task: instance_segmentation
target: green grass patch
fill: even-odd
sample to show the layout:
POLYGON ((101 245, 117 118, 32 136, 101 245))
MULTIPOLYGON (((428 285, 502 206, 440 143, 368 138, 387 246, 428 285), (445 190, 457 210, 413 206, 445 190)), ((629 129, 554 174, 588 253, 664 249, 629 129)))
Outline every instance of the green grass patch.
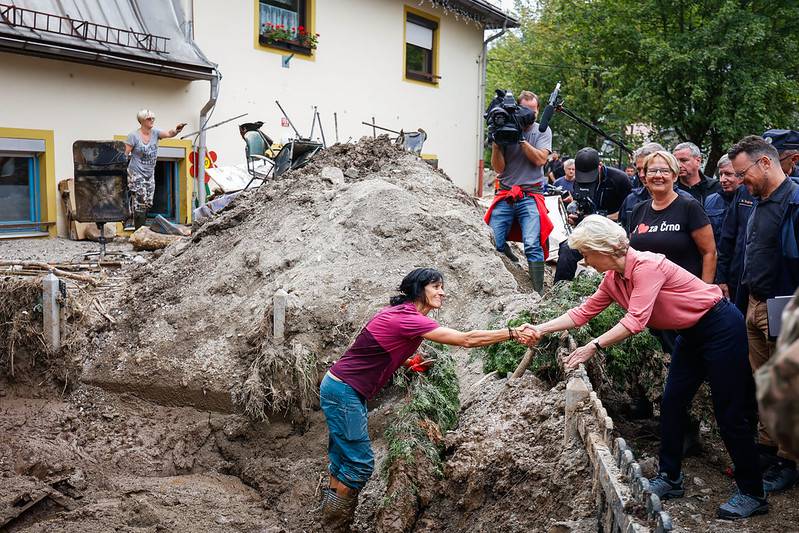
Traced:
MULTIPOLYGON (((601 275, 583 274, 568 282, 559 282, 548 292, 535 309, 521 313, 501 325, 514 327, 527 322, 534 324, 542 323, 558 317, 570 309, 579 305, 589 296, 595 292, 602 279, 601 275)), ((612 383, 623 386, 630 382, 644 358, 661 349, 659 343, 647 330, 605 350, 606 362, 605 369, 612 383)), ((514 341, 505 341, 474 351, 483 359, 483 373, 496 371, 500 374, 513 372, 523 357, 526 347, 514 341)), ((549 334, 534 349, 536 354, 529 368, 536 375, 551 382, 559 380, 560 371, 557 360, 558 334, 549 334)), ((587 324, 571 331, 578 345, 582 345, 612 328, 625 314, 624 308, 612 303, 608 308, 598 315, 587 324)), ((500 327, 500 323, 493 323, 491 327, 500 327)))
POLYGON ((430 370, 420 373, 405 370, 401 370, 395 374, 394 385, 406 389, 406 403, 397 411, 395 419, 384 432, 388 445, 388 454, 381 468, 384 476, 395 461, 400 460, 413 462, 415 450, 421 450, 437 468, 439 475, 441 464, 440 454, 442 443, 431 439, 430 432, 438 431, 441 435, 455 426, 460 406, 459 401, 459 384, 456 372, 456 364, 447 346, 426 341, 420 350, 425 354, 426 358, 436 358, 435 362, 430 370))

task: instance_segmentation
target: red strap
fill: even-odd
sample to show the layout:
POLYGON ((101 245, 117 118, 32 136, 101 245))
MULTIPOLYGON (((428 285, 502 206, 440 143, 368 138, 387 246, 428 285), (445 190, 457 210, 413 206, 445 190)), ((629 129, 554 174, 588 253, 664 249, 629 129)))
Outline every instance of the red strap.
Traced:
MULTIPOLYGON (((485 224, 490 224, 490 220, 493 209, 499 201, 503 201, 509 197, 513 198, 517 200, 525 196, 532 197, 536 203, 540 220, 540 241, 544 254, 545 261, 549 255, 548 239, 554 228, 554 224, 550 220, 545 202, 544 196, 540 194, 529 192, 525 194, 519 186, 514 186, 508 190, 501 190, 495 197, 488 209, 484 218, 485 224)), ((521 227, 515 218, 506 237, 507 241, 522 242, 521 227)))

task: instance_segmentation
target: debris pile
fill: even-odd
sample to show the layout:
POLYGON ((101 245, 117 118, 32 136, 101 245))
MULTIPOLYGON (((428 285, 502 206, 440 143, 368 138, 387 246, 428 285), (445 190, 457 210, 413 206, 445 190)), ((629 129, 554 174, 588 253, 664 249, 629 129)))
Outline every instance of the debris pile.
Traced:
POLYGON ((128 297, 117 306, 123 312, 119 326, 99 333, 84 370, 83 381, 161 402, 224 411, 243 409, 254 415, 303 417, 313 402, 319 370, 339 356, 368 317, 388 300, 404 274, 419 266, 433 266, 444 272, 448 298, 439 320, 458 329, 481 326, 507 306, 535 302, 533 295, 519 293, 519 287, 491 245, 490 235, 473 200, 442 174, 383 138, 363 140, 356 145, 337 145, 323 152, 303 168, 286 173, 257 190, 240 194, 225 210, 198 228, 191 240, 169 247, 159 259, 136 270, 128 297), (289 294, 282 337, 274 338, 272 299, 281 288, 289 294))
MULTIPOLYGON (((370 315, 387 302, 403 275, 417 266, 435 266, 444 273, 448 298, 437 319, 443 324, 464 329, 480 327, 534 306, 538 295, 522 292, 493 246, 477 205, 445 176, 381 138, 330 148, 304 167, 238 196, 225 210, 201 224, 192 237, 169 246, 153 262, 130 265, 131 276, 115 301, 105 303, 108 319, 100 317, 84 340, 81 383, 63 399, 59 393, 42 396, 35 388, 14 390, 0 419, 0 433, 10 436, 0 442, 0 520, 10 520, 16 531, 106 531, 117 527, 180 531, 317 531, 317 507, 326 464, 327 430, 316 396, 320 372, 343 351, 370 315), (284 327, 277 328, 275 296, 285 290, 284 327)), ((443 436, 454 424, 456 387, 442 396, 441 409, 407 405, 409 395, 396 387, 383 393, 371 408, 369 421, 377 465, 386 464, 386 475, 375 475, 363 491, 356 524, 359 532, 445 530, 452 520, 462 532, 504 523, 510 531, 549 527, 553 520, 581 521, 590 515, 590 480, 580 478, 585 459, 577 450, 562 450, 562 391, 551 391, 529 376, 503 394, 500 380, 460 393, 469 403, 454 434, 443 436), (393 427, 398 437, 423 431, 428 442, 406 454, 384 436, 393 427), (429 454, 446 447, 443 460, 429 454), (403 413, 417 417, 403 427, 403 413), (576 499, 559 498, 569 489, 576 499)), ((463 351, 453 349, 448 378, 474 374, 463 351)))
POLYGON ((493 380, 476 390, 463 408, 457 429, 447 434, 445 440, 444 478, 434 492, 435 496, 416 523, 416 531, 563 531, 582 532, 597 531, 595 503, 591 493, 592 471, 585 451, 576 439, 564 443, 564 383, 551 388, 543 382, 528 374, 507 387, 505 380, 493 380))

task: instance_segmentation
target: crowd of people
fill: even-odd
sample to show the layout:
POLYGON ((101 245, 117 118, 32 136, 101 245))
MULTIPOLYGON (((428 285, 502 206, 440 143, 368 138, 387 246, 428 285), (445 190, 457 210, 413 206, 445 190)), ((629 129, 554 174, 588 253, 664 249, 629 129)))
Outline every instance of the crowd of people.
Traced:
MULTIPOLYGON (((539 149, 552 152, 529 194, 545 194, 548 187, 554 188, 569 206, 568 223, 574 227, 569 238, 559 246, 555 282, 574 278, 580 261, 606 274, 598 290, 583 305, 548 323, 532 327, 541 335, 582 325, 614 301, 628 312, 616 327, 571 354, 566 364, 575 365, 588 360, 599 350, 648 328, 671 358, 661 408, 661 445, 658 476, 650 480, 650 489, 664 500, 684 495, 681 461, 691 442, 698 443, 699 424, 689 416, 689 407, 701 383, 709 382, 716 420, 731 461, 738 491, 718 508, 718 517, 734 519, 768 512, 767 495, 791 489, 798 480, 796 456, 775 442, 768 429, 759 423, 753 374, 774 358, 776 313, 769 316, 768 301, 792 295, 799 286, 799 179, 795 178, 799 161, 799 131, 770 129, 761 136, 748 136, 735 143, 717 163, 716 177, 704 175, 701 148, 690 142, 679 143, 670 151, 658 143, 647 143, 636 150, 624 172, 603 163, 594 148, 582 148, 571 160, 551 151, 551 134, 539 149)), ((507 201, 508 167, 496 166, 499 195, 493 206, 507 201)), ((487 217, 500 251, 506 247, 507 234, 487 217)), ((492 153, 502 152, 506 160, 526 155, 522 150, 514 154, 495 144, 492 153)), ((528 161, 533 168, 539 160, 528 161)))
MULTIPOLYGON (((758 421, 753 374, 773 359, 775 352, 774 324, 781 320, 775 312, 769 317, 768 300, 792 295, 799 286, 799 181, 794 176, 799 158, 799 131, 770 129, 761 136, 748 136, 736 143, 717 163, 717 178, 702 174, 702 153, 694 143, 680 143, 670 152, 656 142, 643 145, 633 155, 638 184, 619 205, 617 218, 612 215, 616 205, 590 192, 598 214, 586 217, 561 246, 555 280, 573 278, 578 259, 606 274, 598 292, 579 308, 539 328, 542 334, 583 324, 614 300, 628 311, 623 321, 591 346, 581 347, 568 361, 573 364, 583 362, 608 343, 613 344, 647 326, 671 357, 661 410, 661 446, 658 476, 650 481, 651 490, 664 499, 683 496, 681 461, 691 428, 699 434, 687 411, 701 382, 709 381, 717 424, 732 461, 738 492, 718 509, 720 518, 741 518, 768 511, 767 494, 789 490, 797 481, 796 456, 776 443, 767 428, 758 421), (656 261, 657 269, 646 261, 656 261), (681 322, 688 316, 693 322, 681 322)), ((564 201, 574 201, 573 188, 564 201)))
MULTIPOLYGON (((562 160, 552 149, 552 131, 533 122, 522 131, 519 144, 492 146, 491 164, 498 174, 497 193, 484 219, 492 230, 497 251, 515 259, 507 241, 522 241, 533 289, 542 295, 548 236, 553 227, 543 197, 548 187, 555 187, 571 208, 567 221, 575 227, 559 249, 555 281, 574 278, 580 260, 605 276, 595 293, 579 306, 544 324, 464 332, 441 326, 427 315, 444 304, 444 275, 432 268, 419 268, 406 275, 388 306, 374 315, 340 359, 330 368, 320 386, 321 405, 329 428, 329 482, 323 497, 324 530, 346 530, 352 521, 360 490, 372 474, 374 463, 368 432, 366 400, 373 398, 401 366, 423 373, 432 363, 414 355, 423 340, 474 348, 512 339, 532 347, 546 334, 581 326, 615 301, 627 312, 613 328, 570 353, 564 364, 572 367, 589 360, 600 351, 648 328, 671 356, 661 405, 659 473, 648 481, 650 490, 664 500, 685 495, 682 462, 690 432, 698 433, 698 423, 692 423, 687 412, 701 383, 708 381, 718 430, 732 461, 737 491, 717 508, 719 518, 738 519, 768 512, 767 494, 788 490, 797 482, 796 450, 779 446, 758 419, 754 374, 775 355, 774 317, 768 315, 768 300, 793 294, 799 286, 799 182, 791 177, 799 160, 799 131, 773 130, 739 140, 717 164, 717 177, 704 176, 702 152, 694 143, 682 142, 669 151, 655 142, 639 147, 625 171, 604 164, 594 148, 582 148, 573 159, 562 160)), ((533 92, 522 91, 518 103, 536 114, 539 100, 533 92)), ((784 391, 759 390, 774 404, 786 405, 784 391)))

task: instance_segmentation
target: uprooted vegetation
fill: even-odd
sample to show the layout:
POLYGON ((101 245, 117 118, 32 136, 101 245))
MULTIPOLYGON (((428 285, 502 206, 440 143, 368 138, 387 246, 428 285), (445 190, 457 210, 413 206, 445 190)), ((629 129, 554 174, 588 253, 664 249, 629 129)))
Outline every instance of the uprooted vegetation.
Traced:
POLYGON ((47 382, 65 389, 76 382, 80 364, 74 359, 83 342, 82 331, 86 324, 85 306, 72 298, 58 297, 62 307, 62 342, 59 350, 55 353, 46 345, 43 333, 42 282, 36 279, 21 279, 9 277, 0 279, 0 352, 0 381, 29 383, 40 382, 43 375, 47 382))
MULTIPOLYGON (((662 395, 666 367, 660 343, 648 331, 644 331, 602 351, 587 364, 587 370, 596 389, 611 410, 622 411, 640 397, 656 404, 662 395)), ((528 311, 524 311, 507 321, 507 325, 516 326, 525 323, 539 324, 558 317, 570 309, 579 305, 595 291, 602 279, 602 275, 585 273, 570 281, 560 282, 548 290, 544 298, 546 305, 539 305, 528 311)), ((512 373, 522 359, 526 348, 516 342, 506 341, 480 350, 484 372, 512 373)), ((547 336, 534 348, 535 354, 529 369, 540 378, 553 384, 562 378, 559 364, 556 359, 562 336, 556 334, 547 336)), ((610 306, 586 324, 569 332, 579 346, 599 336, 615 326, 624 315, 625 311, 615 303, 610 306)))

